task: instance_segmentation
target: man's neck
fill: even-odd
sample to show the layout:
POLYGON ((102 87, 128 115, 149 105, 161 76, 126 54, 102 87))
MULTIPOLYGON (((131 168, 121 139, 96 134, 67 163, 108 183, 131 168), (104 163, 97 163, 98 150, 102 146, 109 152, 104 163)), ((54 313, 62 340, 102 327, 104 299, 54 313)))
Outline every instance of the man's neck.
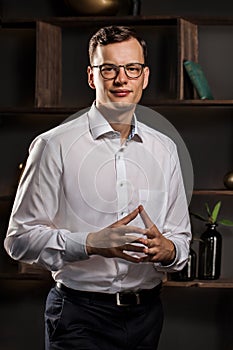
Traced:
POLYGON ((129 124, 116 123, 112 123, 110 122, 111 127, 116 131, 120 133, 121 137, 121 143, 122 143, 127 139, 128 139, 129 136, 131 132, 131 123, 129 124))
POLYGON ((123 143, 128 137, 130 135, 133 116, 135 109, 135 105, 133 104, 124 104, 126 105, 114 103, 112 104, 104 104, 106 105, 98 104, 97 107, 101 113, 115 131, 119 132, 121 136, 121 142, 123 143))

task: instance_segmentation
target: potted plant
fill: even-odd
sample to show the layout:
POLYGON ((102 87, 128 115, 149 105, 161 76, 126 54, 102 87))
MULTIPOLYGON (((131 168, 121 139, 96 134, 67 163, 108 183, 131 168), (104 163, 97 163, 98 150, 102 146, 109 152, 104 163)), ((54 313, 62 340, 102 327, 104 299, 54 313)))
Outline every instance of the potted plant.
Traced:
POLYGON ((221 265, 222 235, 216 229, 219 224, 227 226, 233 226, 233 221, 226 219, 218 219, 219 214, 221 206, 221 201, 218 201, 211 211, 208 204, 206 202, 205 205, 207 214, 206 218, 200 215, 195 213, 190 213, 191 215, 200 220, 205 222, 207 227, 206 231, 200 236, 199 245, 199 255, 198 274, 198 278, 206 280, 214 279, 218 279, 220 277, 221 265))

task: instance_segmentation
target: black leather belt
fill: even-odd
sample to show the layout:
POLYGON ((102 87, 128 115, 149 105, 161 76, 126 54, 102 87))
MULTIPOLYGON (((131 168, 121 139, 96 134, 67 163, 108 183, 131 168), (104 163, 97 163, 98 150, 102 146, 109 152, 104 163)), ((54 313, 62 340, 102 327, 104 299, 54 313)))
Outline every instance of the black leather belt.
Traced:
POLYGON ((141 290, 137 292, 128 291, 122 292, 118 292, 114 294, 95 292, 75 290, 67 287, 63 284, 59 282, 56 283, 56 288, 64 292, 73 297, 82 297, 87 298, 94 301, 110 302, 113 304, 120 306, 130 306, 149 303, 150 301, 154 301, 156 296, 158 296, 160 293, 162 283, 161 283, 152 289, 147 289, 141 290))

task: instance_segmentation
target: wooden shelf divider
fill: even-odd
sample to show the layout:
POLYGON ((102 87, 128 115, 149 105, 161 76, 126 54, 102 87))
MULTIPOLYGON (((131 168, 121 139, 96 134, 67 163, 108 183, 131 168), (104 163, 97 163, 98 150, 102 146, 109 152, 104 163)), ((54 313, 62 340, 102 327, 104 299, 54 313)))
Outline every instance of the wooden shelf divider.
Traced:
POLYGON ((61 101, 62 89, 62 60, 61 56, 62 50, 62 41, 61 28, 44 22, 38 21, 36 28, 36 36, 37 40, 36 45, 36 76, 35 99, 35 107, 48 107, 59 106, 61 101))

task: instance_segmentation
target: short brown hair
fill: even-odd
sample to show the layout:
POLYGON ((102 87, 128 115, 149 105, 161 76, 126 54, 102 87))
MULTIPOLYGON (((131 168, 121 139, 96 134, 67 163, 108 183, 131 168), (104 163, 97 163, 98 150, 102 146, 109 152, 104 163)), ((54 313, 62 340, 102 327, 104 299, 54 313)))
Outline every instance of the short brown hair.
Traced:
POLYGON ((138 36, 134 28, 125 26, 119 26, 114 25, 110 26, 104 27, 98 30, 91 38, 89 42, 89 58, 91 63, 92 63, 94 54, 98 45, 103 46, 110 44, 126 41, 132 38, 134 38, 138 41, 141 46, 143 50, 143 54, 145 63, 146 63, 147 57, 147 47, 146 42, 142 38, 138 36))

